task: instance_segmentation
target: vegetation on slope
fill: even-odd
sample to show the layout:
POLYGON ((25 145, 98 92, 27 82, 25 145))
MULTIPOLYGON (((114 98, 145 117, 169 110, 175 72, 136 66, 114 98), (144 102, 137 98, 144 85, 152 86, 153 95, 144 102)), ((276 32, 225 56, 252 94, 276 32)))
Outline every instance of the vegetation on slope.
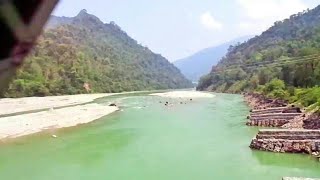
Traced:
POLYGON ((69 19, 54 17, 54 26, 49 25, 50 29, 46 30, 44 34, 39 40, 37 46, 28 59, 11 84, 5 95, 7 97, 38 96, 85 93, 90 92, 95 93, 162 89, 185 88, 193 86, 180 72, 177 68, 160 55, 155 54, 145 47, 138 45, 136 41, 131 38, 114 23, 106 24, 102 23, 97 17, 86 13, 86 11, 82 11, 78 16, 69 19))
POLYGON ((260 35, 240 45, 234 47, 230 47, 226 57, 222 58, 218 65, 214 67, 210 74, 202 77, 198 87, 199 90, 206 90, 233 93, 239 93, 245 91, 257 91, 272 97, 287 99, 293 102, 298 100, 303 104, 307 106, 317 102, 320 98, 320 91, 318 87, 320 83, 320 5, 314 9, 306 11, 292 16, 288 19, 275 23, 275 25, 260 35))

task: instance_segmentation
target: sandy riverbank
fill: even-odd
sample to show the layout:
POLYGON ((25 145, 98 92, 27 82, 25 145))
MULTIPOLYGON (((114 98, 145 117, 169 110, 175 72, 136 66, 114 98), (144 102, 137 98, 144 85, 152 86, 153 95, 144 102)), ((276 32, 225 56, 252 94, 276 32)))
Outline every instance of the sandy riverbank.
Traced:
POLYGON ((72 95, 60 96, 38 97, 14 98, 10 98, 0 99, 0 115, 3 115, 16 113, 30 111, 45 109, 55 108, 67 106, 77 105, 90 102, 98 98, 114 95, 116 94, 88 94, 72 95))
POLYGON ((210 93, 201 92, 195 91, 170 91, 172 92, 160 93, 150 94, 150 95, 163 97, 170 98, 211 98, 216 96, 210 93))
POLYGON ((9 138, 14 138, 35 133, 50 129, 62 128, 66 127, 70 127, 91 122, 118 110, 118 107, 113 107, 96 104, 89 104, 85 105, 82 105, 55 110, 51 110, 14 116, 8 117, 0 118, 0 139, 9 138))

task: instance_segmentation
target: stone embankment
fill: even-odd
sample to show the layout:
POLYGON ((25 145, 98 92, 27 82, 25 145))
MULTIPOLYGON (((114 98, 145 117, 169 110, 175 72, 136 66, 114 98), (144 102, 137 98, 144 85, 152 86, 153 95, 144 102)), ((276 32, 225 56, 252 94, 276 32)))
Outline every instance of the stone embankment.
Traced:
POLYGON ((320 130, 290 130, 286 129, 282 130, 260 130, 256 137, 251 141, 250 148, 259 150, 283 153, 298 153, 313 154, 317 154, 320 150, 320 130))
POLYGON ((252 139, 250 146, 252 149, 282 153, 301 153, 310 154, 319 157, 320 153, 320 120, 319 115, 313 114, 303 113, 300 108, 288 105, 285 101, 269 99, 259 94, 245 94, 245 98, 249 105, 252 109, 248 118, 247 125, 252 126, 274 127, 278 127, 282 129, 259 130, 258 134, 252 139))
POLYGON ((304 119, 302 119, 303 125, 301 126, 305 129, 320 129, 320 119, 318 114, 313 114, 304 119))
POLYGON ((274 127, 280 127, 294 120, 294 119, 303 115, 300 109, 301 108, 289 107, 279 107, 275 108, 269 108, 257 110, 252 110, 251 114, 248 117, 249 121, 246 124, 249 126, 253 126, 274 127))
POLYGON ((320 180, 320 179, 311 178, 307 178, 293 177, 285 177, 281 180, 320 180))

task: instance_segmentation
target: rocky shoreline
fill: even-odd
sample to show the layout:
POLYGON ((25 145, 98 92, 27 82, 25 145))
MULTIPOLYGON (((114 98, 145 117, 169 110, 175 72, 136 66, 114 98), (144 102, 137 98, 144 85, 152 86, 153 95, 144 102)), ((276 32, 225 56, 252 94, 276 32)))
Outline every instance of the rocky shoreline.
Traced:
POLYGON ((251 108, 256 110, 269 108, 280 107, 286 107, 288 104, 288 102, 283 100, 275 99, 268 98, 263 95, 255 93, 245 93, 244 96, 245 100, 251 108))
POLYGON ((301 109, 292 105, 290 105, 285 101, 277 99, 271 99, 259 94, 250 93, 248 94, 244 94, 245 100, 252 109, 248 118, 246 125, 250 126, 271 127, 276 127, 280 129, 261 129, 255 137, 251 140, 250 148, 257 150, 267 151, 279 153, 299 153, 308 154, 319 157, 320 153, 320 117, 315 114, 308 114, 301 109))
POLYGON ((252 141, 250 145, 252 149, 282 153, 296 153, 313 154, 317 155, 320 150, 320 131, 316 130, 260 130, 256 137, 252 141))

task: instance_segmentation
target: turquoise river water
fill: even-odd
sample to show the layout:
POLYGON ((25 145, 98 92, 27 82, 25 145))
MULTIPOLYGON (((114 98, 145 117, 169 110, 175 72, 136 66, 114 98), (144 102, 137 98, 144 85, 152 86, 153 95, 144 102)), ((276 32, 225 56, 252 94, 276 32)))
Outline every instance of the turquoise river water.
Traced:
POLYGON ((58 179, 75 180, 205 180, 279 180, 284 176, 320 177, 320 163, 310 157, 302 155, 281 154, 253 151, 248 147, 252 137, 256 134, 257 129, 245 126, 246 116, 249 110, 240 95, 233 95, 217 94, 216 98, 206 99, 196 99, 192 101, 182 100, 188 104, 180 104, 181 101, 141 94, 128 96, 117 96, 97 100, 98 103, 107 103, 115 101, 122 106, 122 110, 92 123, 78 127, 42 133, 13 140, 0 145, 0 180, 54 180, 58 179), (161 102, 169 101, 175 104, 171 107, 167 107, 161 102), (52 133, 57 134, 58 138, 51 138, 52 133))

